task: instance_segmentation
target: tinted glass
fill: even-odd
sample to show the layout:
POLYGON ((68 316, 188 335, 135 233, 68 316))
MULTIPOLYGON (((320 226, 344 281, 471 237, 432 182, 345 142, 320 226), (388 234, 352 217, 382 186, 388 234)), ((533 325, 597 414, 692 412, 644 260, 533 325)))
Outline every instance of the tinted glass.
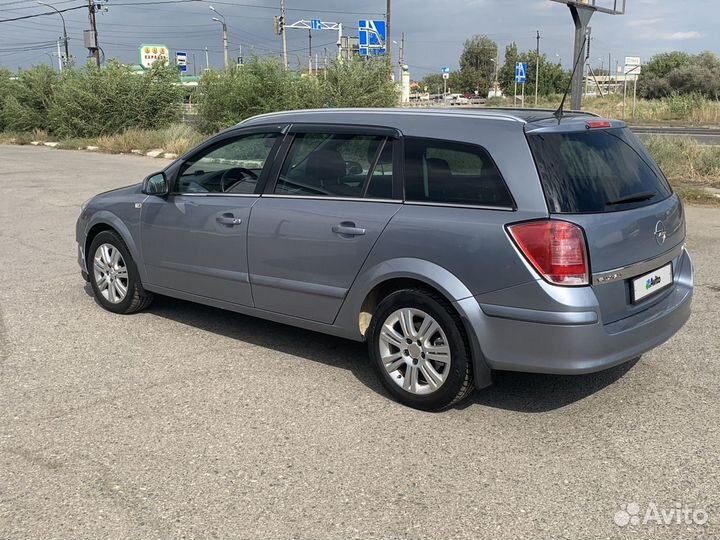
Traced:
POLYGON ((554 213, 592 213, 616 211, 657 203, 670 195, 671 191, 661 172, 637 138, 626 128, 590 130, 580 132, 528 134, 528 139, 538 170, 549 209, 554 213), (643 200, 632 200, 633 195, 643 200))
POLYGON ((405 198, 409 201, 488 206, 513 207, 512 198, 495 164, 486 150, 478 146, 464 143, 407 137, 405 141, 405 198))
POLYGON ((392 153, 390 144, 385 145, 385 137, 363 135, 320 133, 302 133, 295 136, 288 155, 283 166, 275 188, 275 193, 293 195, 347 197, 359 198, 364 197, 390 197, 392 182, 392 153))
POLYGON ((276 132, 249 135, 224 141, 193 157, 183 165, 175 189, 179 193, 217 193, 250 194, 254 193, 258 179, 278 135, 276 132))

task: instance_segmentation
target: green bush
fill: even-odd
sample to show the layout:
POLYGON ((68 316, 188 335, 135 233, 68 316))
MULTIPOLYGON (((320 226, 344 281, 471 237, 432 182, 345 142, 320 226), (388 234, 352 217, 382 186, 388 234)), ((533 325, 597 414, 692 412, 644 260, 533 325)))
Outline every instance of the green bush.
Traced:
POLYGON ((381 59, 371 59, 354 58, 348 61, 337 61, 331 62, 327 70, 325 79, 321 79, 321 99, 328 107, 390 107, 398 104, 398 97, 397 92, 393 84, 389 79, 385 61, 381 59))
POLYGON ((10 80, 8 72, 0 73, 0 77, 3 81, 0 85, 0 129, 20 132, 31 131, 35 129, 48 129, 48 112, 51 105, 58 80, 56 72, 50 66, 40 65, 22 72, 17 80, 10 80))
POLYGON ((380 61, 353 60, 344 62, 331 62, 326 72, 317 76, 302 75, 286 70, 278 61, 253 58, 242 67, 223 72, 209 71, 203 75, 198 88, 198 116, 200 129, 206 132, 215 132, 231 126, 254 115, 275 111, 324 107, 390 107, 398 101, 393 84, 389 81, 385 64, 380 61))
POLYGON ((57 88, 49 114, 49 127, 52 132, 61 137, 92 137, 120 133, 129 128, 156 129, 165 127, 181 118, 182 89, 178 84, 178 74, 174 68, 158 63, 143 74, 136 73, 130 68, 110 61, 103 70, 90 66, 85 70, 66 70, 57 88))

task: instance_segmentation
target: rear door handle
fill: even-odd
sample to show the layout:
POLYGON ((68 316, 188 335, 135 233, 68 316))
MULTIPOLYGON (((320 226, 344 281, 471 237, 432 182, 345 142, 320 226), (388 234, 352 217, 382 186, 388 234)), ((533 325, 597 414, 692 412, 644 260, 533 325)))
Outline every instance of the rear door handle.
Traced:
POLYGON ((217 223, 229 226, 233 226, 238 225, 242 223, 242 219, 234 217, 232 214, 222 214, 224 215, 216 218, 217 223))
POLYGON ((349 237, 356 236, 361 236, 366 234, 366 228, 360 228, 355 226, 355 223, 351 222, 344 222, 335 225, 331 228, 333 232, 341 236, 345 236, 349 237))

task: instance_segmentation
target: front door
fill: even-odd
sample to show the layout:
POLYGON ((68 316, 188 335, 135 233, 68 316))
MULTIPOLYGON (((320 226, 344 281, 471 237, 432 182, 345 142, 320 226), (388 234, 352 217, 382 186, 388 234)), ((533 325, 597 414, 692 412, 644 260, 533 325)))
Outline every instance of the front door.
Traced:
POLYGON ((196 295, 242 305, 252 305, 247 262, 247 234, 250 211, 259 196, 256 192, 266 170, 266 164, 280 138, 280 131, 265 131, 225 137, 201 149, 180 166, 168 197, 151 196, 143 203, 141 243, 149 284, 196 295))
POLYGON ((257 308, 329 324, 333 322, 350 287, 378 237, 400 206, 400 201, 393 199, 392 160, 393 141, 383 134, 345 133, 330 130, 319 132, 295 132, 275 185, 268 185, 266 192, 253 208, 248 237, 248 251, 253 297, 257 308))

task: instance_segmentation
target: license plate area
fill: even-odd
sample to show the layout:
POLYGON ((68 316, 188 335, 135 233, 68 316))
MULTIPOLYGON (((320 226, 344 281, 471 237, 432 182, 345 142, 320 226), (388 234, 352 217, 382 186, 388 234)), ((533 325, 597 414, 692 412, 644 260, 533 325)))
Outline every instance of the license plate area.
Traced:
POLYGON ((673 276, 672 263, 668 263, 662 267, 631 280, 631 292, 632 302, 635 303, 646 299, 664 290, 673 284, 673 276))

